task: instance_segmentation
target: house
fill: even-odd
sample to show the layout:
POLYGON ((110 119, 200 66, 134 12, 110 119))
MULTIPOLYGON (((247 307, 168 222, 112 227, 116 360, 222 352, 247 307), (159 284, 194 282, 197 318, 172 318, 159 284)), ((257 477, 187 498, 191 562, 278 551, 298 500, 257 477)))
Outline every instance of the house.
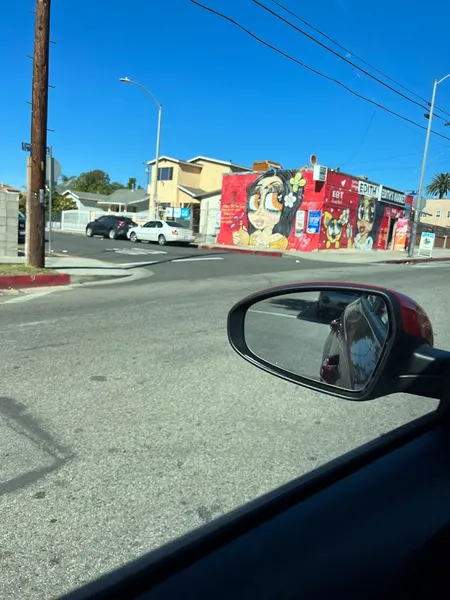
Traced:
POLYGON ((119 213, 127 212, 134 213, 146 212, 148 209, 148 193, 144 190, 139 190, 119 189, 109 195, 66 189, 61 195, 72 199, 77 206, 78 211, 99 211, 119 213))
MULTIPOLYGON (((211 207, 215 204, 217 211, 219 207, 223 174, 242 173, 249 171, 248 167, 235 164, 230 161, 225 161, 201 156, 197 156, 187 161, 162 155, 159 159, 158 172, 158 194, 157 203, 159 209, 188 207, 192 209, 192 223, 195 231, 199 231, 201 215, 200 205, 206 200, 210 210, 215 210, 211 207)), ((156 177, 155 168, 155 159, 147 163, 151 168, 150 199, 150 212, 152 213, 156 177)))
POLYGON ((420 218, 420 222, 427 225, 431 225, 443 227, 450 227, 450 198, 443 199, 433 198, 429 198, 425 200, 425 205, 420 218))

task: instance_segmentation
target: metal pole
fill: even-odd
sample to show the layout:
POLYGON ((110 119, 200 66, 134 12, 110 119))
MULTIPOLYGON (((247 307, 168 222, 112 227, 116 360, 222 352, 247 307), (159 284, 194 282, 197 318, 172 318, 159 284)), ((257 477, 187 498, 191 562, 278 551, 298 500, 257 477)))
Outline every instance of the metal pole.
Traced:
POLYGON ((435 101, 437 87, 440 82, 436 78, 434 83, 427 130, 422 164, 419 184, 418 191, 413 204, 414 208, 414 218, 412 226, 409 248, 408 255, 410 257, 414 256, 414 251, 417 233, 417 229, 420 218, 420 213, 422 209, 422 191, 426 168, 427 159, 432 123, 435 101))
POLYGON ((49 160, 49 167, 48 171, 49 189, 49 227, 48 248, 48 252, 51 253, 52 251, 52 198, 53 176, 53 167, 52 148, 53 147, 49 146, 49 154, 48 152, 49 160))
POLYGON ((154 219, 159 219, 158 204, 158 192, 159 170, 160 142, 161 131, 162 111, 162 105, 158 104, 158 124, 157 128, 156 151, 155 168, 156 172, 156 176, 154 188, 154 196, 153 200, 154 214, 154 219))

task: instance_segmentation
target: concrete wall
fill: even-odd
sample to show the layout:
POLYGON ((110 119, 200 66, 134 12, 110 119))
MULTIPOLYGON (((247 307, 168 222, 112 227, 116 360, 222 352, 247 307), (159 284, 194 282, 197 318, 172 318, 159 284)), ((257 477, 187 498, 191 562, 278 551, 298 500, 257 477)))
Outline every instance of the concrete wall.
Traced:
POLYGON ((15 192, 0 192, 0 262, 3 257, 17 257, 18 253, 18 216, 19 208, 18 204, 19 198, 19 194, 15 192))

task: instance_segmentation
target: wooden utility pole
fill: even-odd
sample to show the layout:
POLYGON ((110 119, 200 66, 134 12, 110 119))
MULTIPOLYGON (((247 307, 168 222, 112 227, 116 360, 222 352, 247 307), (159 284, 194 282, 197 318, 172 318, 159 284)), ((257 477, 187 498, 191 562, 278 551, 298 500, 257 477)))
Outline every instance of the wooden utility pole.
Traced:
POLYGON ((36 0, 34 53, 33 64, 31 137, 31 182, 30 191, 27 195, 27 205, 26 260, 28 265, 40 268, 45 267, 45 206, 44 202, 46 178, 47 128, 49 67, 50 19, 51 0, 36 0))

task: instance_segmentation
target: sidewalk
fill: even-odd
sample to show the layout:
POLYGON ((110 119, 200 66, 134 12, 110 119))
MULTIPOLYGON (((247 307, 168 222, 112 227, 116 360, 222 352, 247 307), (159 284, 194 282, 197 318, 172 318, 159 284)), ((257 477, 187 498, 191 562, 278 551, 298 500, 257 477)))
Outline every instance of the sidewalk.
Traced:
POLYGON ((450 249, 434 248, 432 257, 417 256, 417 247, 413 258, 409 258, 406 252, 383 251, 379 250, 364 252, 357 250, 337 249, 339 250, 324 250, 311 252, 289 251, 270 250, 270 249, 259 250, 252 246, 232 246, 204 243, 200 243, 199 248, 216 251, 242 253, 279 258, 288 258, 300 260, 304 260, 323 261, 333 263, 358 263, 362 264, 379 263, 398 264, 437 261, 450 261, 450 249))
POLYGON ((153 272, 142 268, 144 263, 134 263, 118 265, 114 265, 95 259, 67 256, 46 256, 46 268, 49 272, 39 272, 28 274, 16 274, 0 275, 0 289, 17 289, 74 285, 95 282, 112 283, 120 279, 134 280, 152 276, 153 272))

